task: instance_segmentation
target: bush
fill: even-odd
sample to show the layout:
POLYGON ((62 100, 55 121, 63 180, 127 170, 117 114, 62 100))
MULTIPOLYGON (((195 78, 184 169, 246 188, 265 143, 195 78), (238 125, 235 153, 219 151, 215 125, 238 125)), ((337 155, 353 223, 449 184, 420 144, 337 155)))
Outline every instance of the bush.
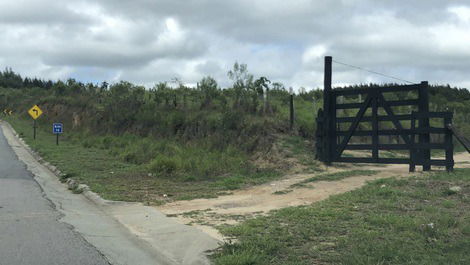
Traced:
POLYGON ((158 156, 152 160, 149 164, 149 170, 150 172, 158 175, 159 176, 172 176, 176 175, 176 171, 178 170, 178 163, 175 158, 173 158, 162 156, 158 156))

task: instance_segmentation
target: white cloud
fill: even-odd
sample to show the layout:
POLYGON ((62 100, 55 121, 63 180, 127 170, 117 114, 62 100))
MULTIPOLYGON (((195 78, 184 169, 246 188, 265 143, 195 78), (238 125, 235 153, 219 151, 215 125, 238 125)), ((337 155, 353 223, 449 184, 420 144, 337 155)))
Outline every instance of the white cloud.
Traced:
POLYGON ((327 48, 323 45, 319 44, 321 45, 315 45, 310 47, 306 49, 302 56, 302 62, 307 65, 307 64, 316 63, 318 64, 323 58, 326 54, 327 52, 327 48))
POLYGON ((452 13, 457 16, 457 17, 461 22, 469 24, 470 22, 470 7, 464 6, 460 6, 456 7, 449 7, 448 10, 451 14, 452 13))

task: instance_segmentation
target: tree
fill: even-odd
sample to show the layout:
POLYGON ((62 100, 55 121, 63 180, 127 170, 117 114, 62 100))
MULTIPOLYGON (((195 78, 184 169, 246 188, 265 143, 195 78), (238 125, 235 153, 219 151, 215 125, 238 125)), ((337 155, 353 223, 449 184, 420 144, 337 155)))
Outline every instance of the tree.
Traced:
POLYGON ((271 112, 271 108, 269 102, 269 84, 272 82, 265 77, 261 77, 255 81, 255 87, 259 95, 264 95, 263 100, 264 98, 264 112, 266 113, 271 112))
POLYGON ((53 92, 54 90, 55 95, 64 95, 66 90, 66 86, 63 82, 59 80, 60 81, 58 81, 52 86, 53 92))
POLYGON ((0 72, 0 87, 11 88, 19 88, 23 87, 23 81, 22 77, 18 74, 16 74, 11 68, 7 68, 2 72, 0 72))
POLYGON ((105 108, 105 113, 107 114, 112 125, 116 131, 124 131, 131 126, 135 121, 138 113, 144 102, 145 91, 143 87, 137 86, 125 81, 121 81, 121 82, 111 85, 109 89, 110 93, 109 93, 104 106, 105 108))
POLYGON ((273 83, 272 84, 272 90, 276 90, 283 91, 285 90, 285 88, 283 84, 279 82, 275 82, 273 83))
POLYGON ((84 89, 83 83, 79 82, 78 82, 74 79, 73 78, 69 78, 66 82, 67 87, 70 92, 76 94, 81 93, 84 89))
POLYGON ((104 81, 103 81, 100 86, 100 92, 102 93, 108 90, 109 84, 108 82, 104 81))
POLYGON ((197 85, 197 89, 201 91, 204 97, 203 102, 201 107, 206 107, 210 105, 211 105, 213 99, 217 97, 218 93, 218 85, 215 79, 209 76, 207 76, 202 79, 197 85))
POLYGON ((165 102, 165 106, 169 107, 170 93, 170 88, 169 88, 167 83, 165 82, 161 82, 157 84, 154 87, 155 102, 156 102, 158 106, 162 101, 163 99, 165 102))
POLYGON ((235 100, 234 105, 238 108, 241 106, 242 100, 247 91, 253 86, 253 75, 248 73, 246 64, 240 64, 236 61, 232 69, 227 73, 229 78, 234 82, 233 87, 235 94, 235 100))

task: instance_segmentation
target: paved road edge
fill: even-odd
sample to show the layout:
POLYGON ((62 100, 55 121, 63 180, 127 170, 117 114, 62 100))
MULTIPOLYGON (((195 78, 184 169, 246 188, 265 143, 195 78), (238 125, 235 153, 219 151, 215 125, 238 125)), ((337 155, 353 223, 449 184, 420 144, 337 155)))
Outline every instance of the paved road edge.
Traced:
MULTIPOLYGON (((194 228, 177 223, 151 207, 144 206, 140 203, 133 203, 108 201, 86 188, 80 196, 67 190, 66 185, 60 182, 58 177, 62 172, 44 159, 29 147, 18 135, 14 129, 8 122, 0 120, 0 124, 9 144, 20 160, 24 162, 48 197, 66 217, 63 221, 71 225, 89 242, 105 255, 111 263, 116 265, 125 264, 182 264, 186 265, 201 264, 211 264, 204 253, 220 246, 220 242, 194 228), (59 201, 65 197, 70 198, 81 198, 89 203, 88 207, 94 207, 94 213, 99 212, 110 222, 121 240, 128 240, 126 247, 134 248, 134 250, 124 249, 119 249, 119 243, 106 246, 106 242, 95 240, 98 236, 88 233, 86 225, 78 224, 73 219, 78 213, 71 214, 70 209, 64 209, 64 203, 59 201), (190 241, 188 236, 193 238, 195 243, 189 244, 184 242, 190 241), (123 253, 130 256, 133 251, 136 257, 127 258, 123 253), (178 248, 186 249, 181 252, 178 248)), ((68 207, 73 208, 73 204, 68 207)))

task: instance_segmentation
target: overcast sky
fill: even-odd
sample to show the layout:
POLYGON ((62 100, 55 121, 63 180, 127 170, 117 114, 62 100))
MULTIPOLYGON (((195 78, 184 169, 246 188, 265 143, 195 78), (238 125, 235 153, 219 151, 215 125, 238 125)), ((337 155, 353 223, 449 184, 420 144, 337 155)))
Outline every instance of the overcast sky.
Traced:
MULTIPOLYGON (((323 57, 330 54, 335 60, 359 66, 414 82, 425 80, 434 83, 470 88, 470 1, 446 0, 387 1, 383 0, 290 0, 186 0, 66 0, 0 0, 0 68, 10 67, 23 75, 51 79, 73 78, 87 82, 115 81, 124 80, 148 86, 177 77, 187 84, 194 84, 204 76, 211 75, 223 86, 231 84, 226 74, 234 62, 247 63, 249 71, 257 77, 264 76, 292 87, 321 88, 323 80, 323 57)), ((333 81, 336 85, 372 82, 393 82, 394 80, 334 63, 333 81)))

